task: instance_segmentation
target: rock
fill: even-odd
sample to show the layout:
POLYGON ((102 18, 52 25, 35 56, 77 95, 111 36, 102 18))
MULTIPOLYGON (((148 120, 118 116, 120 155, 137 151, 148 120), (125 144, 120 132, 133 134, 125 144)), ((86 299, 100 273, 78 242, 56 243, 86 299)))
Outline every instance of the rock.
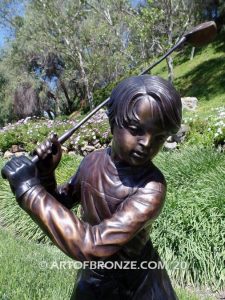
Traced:
POLYGON ((7 150, 4 154, 3 158, 6 159, 10 159, 15 156, 18 157, 23 155, 28 156, 28 153, 24 151, 20 151, 13 153, 11 151, 7 150))
POLYGON ((67 147, 63 146, 61 146, 62 152, 64 153, 68 153, 68 151, 67 147))
POLYGON ((169 136, 166 141, 169 142, 169 143, 174 141, 173 138, 173 136, 169 136))
POLYGON ((172 143, 165 142, 164 147, 166 150, 173 150, 177 148, 177 143, 175 142, 170 142, 172 143))
POLYGON ((9 159, 13 157, 15 155, 13 153, 7 150, 4 154, 3 158, 5 159, 9 159))
POLYGON ((96 150, 100 148, 101 146, 100 142, 99 144, 98 142, 95 146, 95 148, 96 150))
POLYGON ((69 155, 74 156, 72 155, 76 155, 76 152, 74 151, 69 151, 68 154, 69 155))
POLYGON ((85 147, 85 149, 87 152, 91 152, 95 150, 95 147, 90 145, 89 145, 85 147))
POLYGON ((24 149, 19 145, 12 145, 11 148, 11 152, 14 153, 22 151, 24 151, 24 149))
POLYGON ((98 141, 100 140, 96 139, 92 141, 92 145, 95 146, 100 142, 98 141))
POLYGON ((180 143, 184 141, 186 135, 190 128, 188 128, 190 127, 184 124, 182 124, 178 132, 175 134, 171 136, 171 141, 174 142, 180 143))
POLYGON ((182 104, 182 109, 186 109, 190 111, 194 111, 196 108, 198 103, 198 99, 195 97, 183 97, 181 98, 182 104))
POLYGON ((28 156, 28 153, 24 151, 19 151, 13 154, 17 157, 18 157, 23 155, 28 156))

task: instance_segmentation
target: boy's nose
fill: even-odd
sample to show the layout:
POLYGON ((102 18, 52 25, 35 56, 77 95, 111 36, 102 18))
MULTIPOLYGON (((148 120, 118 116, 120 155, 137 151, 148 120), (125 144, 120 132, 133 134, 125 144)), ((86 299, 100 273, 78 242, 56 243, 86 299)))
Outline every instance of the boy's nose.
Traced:
POLYGON ((143 147, 147 147, 150 146, 152 136, 150 135, 152 134, 146 134, 142 136, 139 142, 143 147))

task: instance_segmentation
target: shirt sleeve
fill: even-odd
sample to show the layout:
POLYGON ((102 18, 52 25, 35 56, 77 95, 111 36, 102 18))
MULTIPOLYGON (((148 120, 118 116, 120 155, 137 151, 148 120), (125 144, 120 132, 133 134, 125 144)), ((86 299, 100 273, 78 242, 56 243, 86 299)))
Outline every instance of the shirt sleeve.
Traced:
POLYGON ((80 261, 89 260, 97 260, 101 258, 110 256, 117 252, 120 248, 133 238, 135 234, 145 226, 146 222, 154 220, 159 214, 164 204, 166 188, 164 184, 160 182, 153 182, 146 188, 142 188, 135 194, 126 199, 117 209, 115 213, 109 219, 103 220, 100 224, 92 226, 79 219, 76 215, 60 203, 40 185, 34 187, 25 194, 21 200, 20 205, 40 226, 43 230, 50 238, 64 253, 73 258, 80 261))
POLYGON ((53 196, 56 200, 62 204, 67 208, 70 209, 74 206, 80 201, 81 187, 81 170, 82 162, 76 173, 71 177, 69 181, 61 185, 57 185, 56 179, 54 174, 45 178, 43 177, 40 178, 41 185, 44 187, 47 192, 53 196))

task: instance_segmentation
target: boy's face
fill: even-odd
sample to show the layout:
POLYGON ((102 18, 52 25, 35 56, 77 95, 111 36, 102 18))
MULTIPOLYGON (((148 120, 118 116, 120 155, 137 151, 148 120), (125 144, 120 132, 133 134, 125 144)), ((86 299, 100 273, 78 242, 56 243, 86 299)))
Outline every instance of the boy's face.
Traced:
POLYGON ((133 166, 139 166, 143 165, 154 157, 158 152, 168 136, 168 133, 162 128, 159 117, 152 116, 152 109, 150 103, 148 99, 142 99, 135 104, 134 108, 138 121, 130 121, 125 128, 120 128, 115 125, 113 129, 112 156, 112 159, 116 161, 121 161, 133 166))

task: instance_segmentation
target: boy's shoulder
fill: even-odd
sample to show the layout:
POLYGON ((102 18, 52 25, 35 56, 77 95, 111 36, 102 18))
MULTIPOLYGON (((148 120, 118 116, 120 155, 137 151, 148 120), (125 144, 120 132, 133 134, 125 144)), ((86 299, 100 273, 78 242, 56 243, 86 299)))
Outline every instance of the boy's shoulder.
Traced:
POLYGON ((84 160, 86 160, 87 161, 96 159, 101 158, 107 154, 107 149, 98 149, 100 150, 96 150, 92 152, 85 156, 84 160))
POLYGON ((152 163, 150 168, 148 174, 145 186, 146 189, 156 189, 162 191, 162 190, 166 190, 166 180, 163 174, 158 167, 157 167, 152 163))
POLYGON ((92 152, 85 156, 81 163, 80 167, 82 168, 88 165, 88 166, 93 164, 97 164, 104 159, 105 155, 107 155, 107 153, 106 149, 98 149, 100 150, 96 150, 92 152))

